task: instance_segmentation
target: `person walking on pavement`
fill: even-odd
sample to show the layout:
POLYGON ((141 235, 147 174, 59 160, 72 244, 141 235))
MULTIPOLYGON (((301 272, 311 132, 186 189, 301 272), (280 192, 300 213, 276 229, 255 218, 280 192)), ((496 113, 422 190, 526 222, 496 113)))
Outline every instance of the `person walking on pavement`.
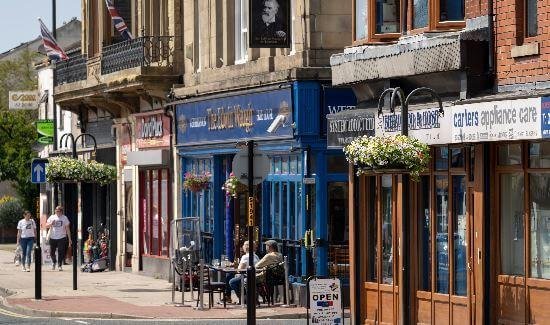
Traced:
POLYGON ((55 270, 56 262, 58 265, 58 270, 62 272, 62 267, 66 251, 68 246, 72 246, 70 227, 70 223, 67 217, 63 213, 63 207, 58 205, 55 209, 55 213, 49 217, 46 223, 46 228, 49 228, 50 233, 49 236, 50 253, 52 261, 52 270, 55 270), (57 258, 56 255, 56 250, 57 252, 57 258))
POLYGON ((36 237, 36 229, 37 229, 35 221, 31 217, 31 213, 28 211, 24 211, 23 216, 24 218, 19 221, 17 227, 18 230, 17 235, 17 245, 21 245, 22 254, 22 258, 21 263, 23 272, 30 272, 31 257, 33 245, 36 237))

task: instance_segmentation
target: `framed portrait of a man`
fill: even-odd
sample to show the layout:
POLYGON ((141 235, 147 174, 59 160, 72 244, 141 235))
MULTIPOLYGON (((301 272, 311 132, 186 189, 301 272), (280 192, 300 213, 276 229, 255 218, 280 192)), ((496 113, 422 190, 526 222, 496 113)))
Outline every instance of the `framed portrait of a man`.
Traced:
POLYGON ((291 39, 290 6, 290 0, 250 0, 250 24, 250 31, 249 48, 289 48, 291 39))

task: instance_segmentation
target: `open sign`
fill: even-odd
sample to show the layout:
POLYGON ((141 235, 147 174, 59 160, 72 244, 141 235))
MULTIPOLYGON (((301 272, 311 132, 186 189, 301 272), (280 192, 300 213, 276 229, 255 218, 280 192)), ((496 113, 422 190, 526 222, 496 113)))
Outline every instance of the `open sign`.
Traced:
POLYGON ((315 278, 308 281, 309 309, 308 323, 322 325, 343 324, 344 316, 341 298, 342 298, 341 283, 339 279, 335 278, 323 279, 315 278))

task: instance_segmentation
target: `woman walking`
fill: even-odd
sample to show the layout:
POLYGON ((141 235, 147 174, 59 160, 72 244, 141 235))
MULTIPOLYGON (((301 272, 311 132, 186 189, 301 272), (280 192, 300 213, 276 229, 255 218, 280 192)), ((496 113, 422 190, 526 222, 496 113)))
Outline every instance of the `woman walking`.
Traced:
POLYGON ((61 271, 67 248, 67 244, 71 246, 71 242, 70 223, 67 217, 63 213, 63 207, 58 205, 55 209, 55 213, 49 217, 46 223, 46 228, 49 228, 50 233, 49 236, 50 254, 52 261, 52 270, 55 270, 56 262, 58 265, 58 270, 61 271), (56 259, 56 249, 58 254, 56 259))
POLYGON ((17 229, 18 229, 17 236, 17 245, 21 245, 22 255, 22 259, 21 263, 23 272, 30 272, 31 257, 33 245, 36 237, 36 225, 35 221, 31 217, 31 213, 28 211, 24 211, 23 218, 18 222, 17 229))

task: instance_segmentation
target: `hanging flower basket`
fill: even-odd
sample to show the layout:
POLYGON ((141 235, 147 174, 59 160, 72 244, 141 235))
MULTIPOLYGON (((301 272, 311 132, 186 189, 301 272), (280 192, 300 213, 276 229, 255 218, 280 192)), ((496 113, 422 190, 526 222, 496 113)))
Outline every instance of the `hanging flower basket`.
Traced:
POLYGON ((101 185, 106 185, 117 180, 117 174, 116 167, 96 162, 97 161, 84 161, 67 157, 50 158, 46 168, 46 177, 48 182, 56 182, 60 183, 75 182, 80 182, 97 183, 101 185))
POLYGON ((356 139, 343 149, 348 161, 358 166, 358 175, 372 173, 410 173, 412 179, 418 181, 421 173, 425 171, 428 167, 430 156, 430 150, 428 145, 416 139, 401 135, 396 136, 378 137, 363 136, 356 139))
POLYGON ((231 172, 228 179, 225 182, 222 188, 225 191, 226 195, 235 198, 238 194, 243 193, 247 190, 246 186, 242 183, 239 180, 234 174, 235 173, 231 172))
POLYGON ((200 174, 196 174, 191 172, 187 172, 184 176, 183 188, 192 192, 199 192, 208 188, 210 183, 211 174, 207 172, 200 174))

